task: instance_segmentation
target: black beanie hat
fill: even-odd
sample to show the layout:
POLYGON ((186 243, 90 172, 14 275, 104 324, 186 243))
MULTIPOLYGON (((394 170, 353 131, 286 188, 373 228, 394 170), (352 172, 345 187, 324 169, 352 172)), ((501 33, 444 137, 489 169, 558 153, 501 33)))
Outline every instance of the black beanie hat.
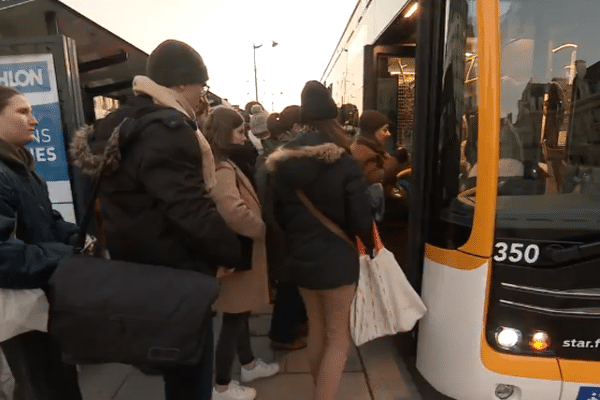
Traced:
POLYGON ((389 124, 389 119, 383 114, 375 110, 365 110, 361 116, 359 122, 359 127, 362 135, 374 135, 377 130, 386 125, 389 124))
POLYGON ((313 80, 306 83, 301 93, 301 100, 300 121, 305 122, 328 119, 337 118, 338 112, 337 107, 332 97, 331 93, 322 83, 313 80))
POLYGON ((158 84, 167 87, 189 84, 205 84, 208 80, 208 74, 207 69, 199 53, 190 46, 185 43, 174 40, 166 40, 157 46, 155 50, 150 54, 147 60, 146 73, 148 77, 158 84))

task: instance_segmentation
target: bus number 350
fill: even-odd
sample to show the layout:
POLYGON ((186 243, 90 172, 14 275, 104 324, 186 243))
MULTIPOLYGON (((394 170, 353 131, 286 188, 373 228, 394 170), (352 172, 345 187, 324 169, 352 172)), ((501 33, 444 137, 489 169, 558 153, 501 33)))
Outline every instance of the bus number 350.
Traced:
POLYGON ((504 262, 507 260, 513 263, 517 263, 523 260, 529 264, 533 264, 538 260, 540 253, 539 245, 533 244, 526 245, 522 243, 510 243, 510 244, 503 242, 499 242, 495 244, 496 251, 493 259, 497 262, 504 262))

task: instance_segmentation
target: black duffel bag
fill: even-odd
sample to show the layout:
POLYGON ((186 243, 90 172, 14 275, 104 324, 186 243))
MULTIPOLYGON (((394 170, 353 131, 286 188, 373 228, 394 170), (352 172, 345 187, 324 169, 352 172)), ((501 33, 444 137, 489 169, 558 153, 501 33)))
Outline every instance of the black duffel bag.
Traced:
POLYGON ((206 319, 212 317, 211 306, 217 297, 219 288, 218 279, 198 272, 98 258, 84 255, 74 255, 63 260, 50 279, 50 309, 49 332, 61 349, 63 361, 70 364, 108 363, 112 362, 136 365, 164 366, 188 364, 196 364, 200 359, 206 333, 206 319))

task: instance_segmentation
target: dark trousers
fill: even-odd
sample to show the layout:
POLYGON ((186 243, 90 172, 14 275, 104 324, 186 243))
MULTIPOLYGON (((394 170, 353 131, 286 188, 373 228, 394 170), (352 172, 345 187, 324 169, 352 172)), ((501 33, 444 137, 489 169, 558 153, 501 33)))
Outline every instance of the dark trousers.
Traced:
POLYGON ((190 366, 183 366, 168 368, 160 368, 163 376, 165 391, 165 400, 210 400, 212 396, 212 384, 214 345, 212 316, 207 318, 205 329, 206 333, 202 356, 200 360, 196 365, 190 366))
POLYGON ((307 321, 307 315, 303 300, 296 286, 280 282, 276 286, 276 291, 269 335, 270 339, 276 342, 291 344, 298 338, 298 334, 297 330, 299 325, 307 321))
POLYGON ((215 381, 217 385, 228 385, 231 380, 232 368, 235 356, 237 354, 242 365, 249 364, 255 359, 251 348, 249 326, 249 320, 250 312, 232 314, 228 313, 223 313, 223 322, 216 349, 215 356, 215 363, 216 367, 215 376, 215 381))
POLYGON ((10 339, 0 344, 15 380, 20 398, 28 400, 82 400, 79 386, 76 367, 62 363, 59 349, 47 333, 36 331, 30 331, 10 339))

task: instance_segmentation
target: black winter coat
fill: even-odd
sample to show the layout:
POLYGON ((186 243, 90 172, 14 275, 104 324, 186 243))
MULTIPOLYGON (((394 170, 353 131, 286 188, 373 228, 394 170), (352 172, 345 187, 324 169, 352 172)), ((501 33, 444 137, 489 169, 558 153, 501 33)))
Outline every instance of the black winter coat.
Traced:
MULTIPOLYGON (((98 196, 101 202, 107 239, 107 247, 112 258, 120 260, 167 266, 197 271, 213 275, 218 266, 235 267, 240 261, 240 247, 238 239, 218 213, 212 200, 207 194, 203 180, 201 154, 195 132, 196 124, 181 113, 174 110, 169 117, 154 121, 137 133, 121 132, 120 162, 116 170, 103 176, 100 183, 98 196)), ((90 146, 100 152, 114 129, 126 116, 136 119, 163 108, 154 104, 150 97, 137 96, 128 100, 127 104, 98 125, 96 136, 90 146)))
POLYGON ((296 196, 295 189, 301 189, 316 207, 321 212, 340 227, 352 238, 357 235, 368 238, 372 230, 372 220, 366 182, 357 161, 343 149, 331 142, 325 134, 309 132, 297 137, 292 141, 270 155, 266 162, 267 167, 274 173, 275 185, 273 197, 275 217, 285 233, 286 243, 286 256, 284 266, 292 282, 300 287, 310 289, 330 289, 357 282, 359 271, 359 261, 357 250, 348 243, 328 229, 325 225, 309 212, 296 196))
POLYGON ((19 153, 9 144, 0 139, 0 288, 37 288, 45 286, 50 276, 62 258, 71 254, 74 247, 65 244, 78 230, 77 226, 63 220, 59 213, 52 208, 46 183, 34 168, 34 161, 28 150, 20 149, 19 153))

